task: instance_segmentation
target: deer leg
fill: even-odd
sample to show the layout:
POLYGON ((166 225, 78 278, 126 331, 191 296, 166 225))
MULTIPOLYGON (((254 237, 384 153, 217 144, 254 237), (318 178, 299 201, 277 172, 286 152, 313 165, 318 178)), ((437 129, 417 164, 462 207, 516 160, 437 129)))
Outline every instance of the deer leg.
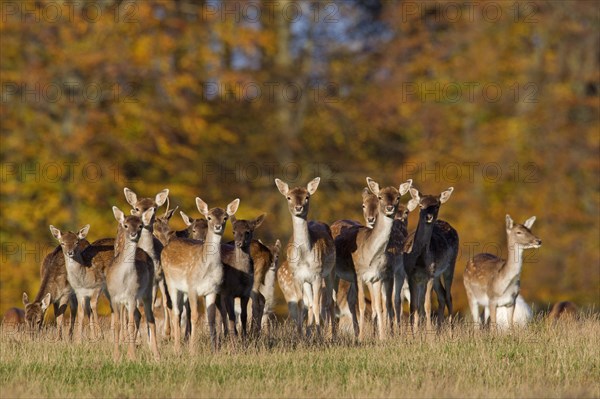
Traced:
POLYGON ((431 296, 434 280, 433 278, 429 278, 426 285, 425 298, 424 305, 425 309, 426 325, 427 330, 429 331, 432 329, 431 320, 431 296))
POLYGON ((438 279, 434 278, 433 284, 433 288, 436 294, 437 301, 438 305, 437 314, 437 322, 439 328, 444 320, 444 313, 446 306, 446 291, 441 282, 441 277, 438 279))
POLYGON ((394 274, 393 289, 395 321, 399 329, 401 328, 402 316, 402 308, 403 302, 402 291, 402 287, 404 280, 404 273, 396 272, 394 274))
POLYGON ((170 306, 172 308, 171 300, 170 299, 166 285, 165 279, 159 280, 159 288, 161 293, 163 310, 164 317, 163 332, 163 336, 168 338, 171 333, 170 310, 170 306))
POLYGON ((513 327, 514 319, 514 314, 515 306, 514 304, 511 306, 507 306, 506 308, 508 323, 509 328, 511 328, 513 327))
POLYGON ((61 341, 63 338, 64 313, 66 312, 67 304, 69 301, 69 296, 63 296, 57 304, 57 302, 53 303, 57 326, 58 333, 58 337, 61 341))
POLYGON ((78 318, 77 328, 76 343, 80 344, 82 342, 83 334, 83 323, 86 304, 85 298, 81 296, 77 298, 78 302, 77 320, 78 318))
POLYGON ((196 349, 196 343, 199 324, 198 298, 196 290, 191 290, 188 293, 188 299, 190 304, 190 308, 191 312, 188 316, 191 320, 191 335, 189 341, 190 354, 194 354, 196 349))
POLYGON ((158 346, 157 342, 155 318, 153 312, 153 300, 151 296, 147 295, 143 301, 144 309, 146 316, 146 322, 148 326, 148 331, 150 348, 152 352, 155 361, 160 361, 160 356, 158 350, 158 346))
POLYGON ((245 339, 247 336, 247 329, 248 307, 248 303, 250 298, 246 296, 242 296, 240 299, 241 307, 240 319, 241 323, 242 333, 242 337, 245 339))
POLYGON ((136 299, 131 299, 126 306, 128 317, 127 329, 128 333, 127 340, 128 338, 128 350, 127 355, 129 360, 134 361, 135 359, 135 333, 136 335, 135 321, 136 299))
POLYGON ((374 308, 374 312, 376 315, 377 321, 378 335, 380 340, 385 339, 385 327, 383 307, 382 300, 382 281, 377 281, 369 285, 372 300, 372 304, 374 308))
POLYGON ((393 280, 391 277, 382 281, 382 289, 383 307, 385 312, 386 318, 386 326, 389 330, 391 334, 393 334, 394 328, 394 318, 393 295, 393 280))
POLYGON ((452 323, 453 311, 453 306, 451 290, 452 283, 453 279, 454 269, 452 263, 449 268, 442 276, 444 280, 444 285, 446 296, 446 305, 448 309, 448 314, 449 322, 452 323))
POLYGON ((312 306, 314 321, 316 328, 316 332, 319 336, 321 333, 321 325, 320 321, 321 317, 320 313, 322 296, 323 290, 323 277, 318 277, 312 284, 313 297, 312 306))
POLYGON ((359 309, 359 332, 358 337, 360 341, 364 340, 365 329, 365 325, 364 316, 366 308, 366 303, 364 293, 364 287, 362 281, 357 279, 357 290, 359 309))
POLYGON ((266 326, 265 309, 266 299, 262 293, 258 291, 253 290, 251 293, 252 304, 251 331, 254 336, 258 336, 261 331, 263 323, 263 318, 266 326))
POLYGON ((216 294, 210 294, 205 296, 205 301, 206 311, 208 318, 209 328, 211 340, 211 347, 216 353, 217 349, 217 337, 215 325, 216 310, 215 308, 216 294))
POLYGON ((477 301, 473 295, 469 294, 469 292, 467 289, 467 296, 472 319, 474 324, 474 328, 477 329, 480 327, 480 323, 479 306, 477 301))
POLYGON ((309 283, 305 282, 303 285, 303 305, 306 306, 308 312, 307 319, 307 335, 310 335, 313 325, 313 321, 314 315, 312 309, 313 304, 311 303, 313 299, 312 287, 309 283))
POLYGON ((496 302, 494 302, 490 301, 489 304, 490 322, 490 326, 495 327, 496 327, 497 314, 496 313, 497 309, 497 305, 496 302))
POLYGON ((101 331, 99 322, 99 318, 97 310, 97 306, 100 294, 101 294, 101 290, 99 289, 91 296, 91 308, 93 319, 93 325, 90 319, 90 330, 94 339, 101 337, 101 331))
POLYGON ((238 335, 236 324, 235 303, 234 298, 226 295, 222 295, 222 302, 225 306, 226 314, 223 318, 223 325, 228 324, 228 328, 232 331, 234 336, 238 335))
POLYGON ((69 338, 72 342, 73 338, 73 333, 76 322, 76 319, 78 311, 78 303, 76 295, 72 294, 68 297, 70 312, 69 338))
POLYGON ((170 296, 173 300, 172 307, 172 318, 171 318, 174 342, 175 352, 178 353, 180 352, 181 338, 180 327, 181 329, 180 322, 181 314, 182 310, 183 294, 172 288, 170 291, 170 296))
POLYGON ((327 310, 328 316, 330 320, 331 332, 332 339, 335 339, 337 332, 337 321, 335 313, 335 304, 334 297, 335 293, 334 288, 334 270, 325 279, 325 291, 324 296, 326 300, 327 306, 327 310))
POLYGON ((119 347, 120 341, 120 329, 121 313, 122 307, 121 309, 121 304, 114 303, 112 307, 113 311, 111 314, 111 328, 113 331, 113 339, 114 343, 113 348, 113 357, 114 361, 119 361, 120 359, 119 347))
POLYGON ((357 307, 358 299, 357 290, 357 286, 356 282, 350 284, 347 294, 347 302, 351 313, 353 326, 355 334, 355 337, 358 337, 360 332, 359 326, 359 322, 357 316, 357 307))

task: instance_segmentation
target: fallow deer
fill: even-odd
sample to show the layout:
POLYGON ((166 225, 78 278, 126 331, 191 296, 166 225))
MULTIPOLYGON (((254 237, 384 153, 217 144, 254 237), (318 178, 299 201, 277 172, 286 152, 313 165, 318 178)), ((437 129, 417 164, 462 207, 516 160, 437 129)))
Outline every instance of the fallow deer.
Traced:
MULTIPOLYGON (((261 320, 261 327, 268 330, 269 334, 271 331, 271 326, 274 318, 275 296, 275 283, 277 270, 279 263, 279 256, 281 249, 281 243, 278 238, 273 246, 268 246, 271 255, 268 269, 266 271, 263 281, 259 287, 259 290, 265 299, 265 303, 263 313, 261 320)), ((257 266, 255 260, 255 284, 257 276, 256 277, 257 266)))
POLYGON ((539 248, 542 241, 531 232, 531 228, 537 217, 531 217, 522 224, 515 224, 510 216, 506 214, 506 229, 508 248, 508 256, 506 260, 488 253, 481 253, 476 255, 467 263, 463 278, 471 312, 476 327, 480 325, 479 316, 479 306, 484 306, 486 315, 489 314, 491 325, 495 326, 497 322, 497 307, 507 307, 508 325, 513 326, 513 315, 516 299, 520 291, 520 276, 523 264, 523 250, 531 248, 539 248))
POLYGON ((288 184, 279 179, 275 179, 276 185, 283 196, 287 199, 288 209, 292 217, 293 234, 289 241, 287 251, 287 259, 285 264, 293 274, 294 279, 297 285, 303 287, 303 294, 296 320, 298 332, 302 332, 303 306, 308 307, 308 325, 310 329, 314 323, 318 334, 322 326, 320 322, 321 306, 325 308, 331 323, 332 336, 335 336, 335 304, 333 298, 335 271, 335 246, 329 226, 320 222, 307 220, 310 197, 316 192, 321 178, 317 177, 308 183, 307 187, 298 187, 290 189, 288 184))
POLYGON ((284 298, 288 306, 288 311, 289 317, 297 323, 299 318, 302 320, 304 316, 303 297, 302 287, 296 280, 292 271, 289 266, 287 260, 282 262, 280 266, 276 270, 276 276, 278 284, 284 296, 284 298))
MULTIPOLYGON (((554 304, 548 316, 548 321, 552 321, 565 320, 572 319, 576 317, 578 312, 578 308, 576 304, 570 301, 563 301, 554 304)), ((516 308, 515 311, 516 314, 516 308)))
MULTIPOLYGON (((513 315, 513 326, 524 327, 532 320, 533 316, 533 312, 531 308, 520 294, 516 299, 513 315)), ((508 313, 506 307, 498 307, 497 310, 497 320, 496 320, 498 328, 502 329, 502 330, 510 328, 508 320, 508 313)), ((484 319, 484 324, 486 321, 484 319)))
POLYGON ((135 339, 139 325, 139 312, 136 313, 138 299, 143 303, 149 338, 149 344, 155 360, 159 360, 160 356, 158 350, 155 321, 153 311, 154 262, 148 254, 138 246, 144 227, 150 225, 156 208, 151 207, 142 213, 141 217, 133 215, 127 216, 117 207, 113 206, 113 214, 118 223, 117 234, 114 247, 114 256, 106 270, 106 283, 111 303, 111 325, 114 336, 114 346, 113 357, 116 362, 120 359, 119 342, 121 315, 124 306, 128 314, 128 359, 135 360, 135 339))
MULTIPOLYGON (((60 244, 50 253, 45 258, 41 266, 41 281, 38 293, 31 303, 27 294, 23 292, 23 303, 25 307, 25 318, 27 326, 33 331, 33 329, 41 329, 46 309, 52 303, 57 326, 59 339, 62 339, 63 322, 64 314, 68 304, 71 310, 70 315, 69 338, 72 338, 73 330, 77 313, 78 303, 74 291, 69 283, 65 264, 65 260, 60 244), (47 298, 51 298, 47 301, 43 301, 47 298)), ((80 241, 81 250, 90 244, 86 240, 80 241)))
MULTIPOLYGON (((154 277, 152 299, 154 307, 156 301, 158 289, 160 289, 163 303, 168 305, 163 307, 164 316, 163 335, 167 338, 170 334, 170 318, 168 308, 170 302, 162 268, 160 259, 163 246, 153 233, 154 221, 154 216, 147 225, 144 225, 138 245, 142 250, 146 251, 152 260, 154 267, 154 277)), ((124 193, 127 201, 132 207, 131 214, 135 216, 140 216, 150 208, 154 209, 154 215, 156 215, 157 209, 165 203, 168 199, 169 190, 165 189, 158 193, 154 198, 144 198, 138 199, 137 194, 125 186, 124 193)))
POLYGON ((410 234, 405 243, 404 265, 408 280, 410 292, 410 307, 413 318, 413 328, 419 327, 419 318, 425 316, 427 329, 431 329, 431 290, 435 289, 438 300, 438 323, 442 322, 446 305, 451 318, 453 310, 452 306, 451 287, 459 243, 459 238, 455 229, 448 223, 437 219, 440 207, 449 199, 453 191, 452 187, 438 195, 424 195, 414 188, 410 189, 412 199, 408 202, 408 209, 410 210, 420 207, 419 219, 416 231, 410 234))
POLYGON ((184 294, 188 295, 191 308, 191 320, 192 326, 190 342, 190 351, 195 352, 195 341, 198 325, 198 296, 204 296, 213 351, 217 349, 217 341, 215 321, 216 309, 216 298, 223 281, 223 268, 220 247, 227 219, 237 211, 239 204, 239 199, 232 201, 225 210, 221 208, 209 209, 206 203, 199 198, 196 198, 196 204, 199 210, 206 218, 208 222, 208 230, 205 242, 183 238, 172 238, 164 249, 161 258, 167 284, 173 304, 173 321, 175 345, 176 350, 180 351, 180 316, 184 294))
POLYGON ((257 304, 264 301, 257 297, 259 293, 255 288, 254 281, 254 263, 251 254, 251 246, 254 230, 261 225, 265 217, 265 213, 252 220, 237 220, 234 215, 230 215, 231 222, 233 227, 234 239, 233 244, 221 244, 221 258, 224 269, 224 276, 220 294, 222 305, 227 312, 229 320, 229 327, 237 336, 236 317, 234 307, 235 298, 240 298, 241 306, 241 310, 240 317, 243 337, 247 337, 247 322, 248 302, 252 296, 253 304, 257 304))
POLYGON ((195 219, 190 217, 181 211, 180 214, 183 220, 187 227, 187 237, 197 240, 204 241, 206 237, 208 229, 208 223, 206 219, 199 218, 195 219))
MULTIPOLYGON (((25 324, 25 312, 23 309, 12 307, 7 310, 4 314, 2 318, 2 329, 3 333, 8 334, 19 332, 25 324)), ((49 295, 42 301, 47 308, 50 301, 49 295)))
POLYGON ((181 237, 188 237, 188 233, 187 229, 182 230, 178 231, 172 230, 169 225, 169 222, 174 213, 178 208, 178 207, 172 209, 167 209, 164 215, 156 217, 154 222, 153 229, 153 233, 156 238, 160 241, 163 247, 167 245, 169 241, 172 236, 181 237))
POLYGON ((378 197, 378 215, 372 228, 364 226, 357 226, 348 229, 335 239, 337 256, 336 265, 336 273, 339 277, 356 285, 359 305, 359 317, 356 321, 355 303, 349 302, 350 309, 353 314, 353 320, 358 338, 363 340, 365 331, 364 319, 366 303, 363 284, 367 284, 377 320, 379 339, 385 339, 384 307, 388 305, 391 310, 391 291, 390 287, 393 282, 391 265, 387 248, 395 216, 398 208, 401 195, 406 194, 412 183, 411 179, 400 185, 399 189, 392 187, 380 188, 378 183, 367 177, 367 181, 370 191, 378 197))
POLYGON ((78 307, 77 315, 79 319, 76 341, 81 342, 83 334, 84 315, 89 318, 89 325, 92 338, 96 338, 101 332, 97 310, 97 305, 100 294, 103 292, 109 297, 106 289, 105 272, 113 257, 113 247, 104 245, 82 245, 81 243, 87 236, 90 226, 86 225, 76 233, 70 232, 63 232, 51 225, 50 230, 52 234, 59 242, 63 253, 67 274, 67 278, 77 297, 78 307))

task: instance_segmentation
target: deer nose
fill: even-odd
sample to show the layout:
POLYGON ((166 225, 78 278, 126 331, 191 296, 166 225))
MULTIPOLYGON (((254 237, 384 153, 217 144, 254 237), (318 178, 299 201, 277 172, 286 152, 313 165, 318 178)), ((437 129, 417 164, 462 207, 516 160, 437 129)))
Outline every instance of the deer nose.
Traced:
POLYGON ((542 240, 540 239, 537 240, 537 245, 541 245, 542 244, 542 240))
POLYGON ((386 207, 386 211, 391 212, 394 210, 394 206, 393 205, 389 205, 387 206, 386 207))
POLYGON ((303 210, 303 206, 295 206, 295 211, 297 212, 301 212, 303 210))
POLYGON ((222 229, 222 225, 218 225, 214 226, 215 233, 216 232, 220 232, 222 229))
POLYGON ((429 214, 427 216, 427 223, 432 223, 433 219, 433 215, 429 214))
POLYGON ((375 217, 368 217, 367 220, 369 224, 374 224, 375 222, 375 217))
POLYGON ((73 250, 69 250, 68 252, 67 250, 67 255, 71 257, 74 255, 74 251, 73 250))

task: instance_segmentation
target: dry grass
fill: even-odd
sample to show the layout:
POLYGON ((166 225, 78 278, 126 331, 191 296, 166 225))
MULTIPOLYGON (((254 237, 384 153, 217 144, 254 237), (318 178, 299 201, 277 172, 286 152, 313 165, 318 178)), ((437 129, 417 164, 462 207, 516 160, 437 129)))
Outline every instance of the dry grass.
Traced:
POLYGON ((597 315, 588 315, 577 321, 549 325, 541 321, 535 322, 528 329, 502 334, 486 331, 474 333, 467 324, 460 323, 439 333, 415 335, 405 333, 381 343, 374 340, 359 344, 347 337, 335 340, 298 340, 289 325, 274 330, 273 337, 244 345, 238 341, 224 343, 218 354, 211 354, 206 336, 202 336, 197 355, 192 357, 186 352, 176 355, 170 343, 164 342, 160 346, 162 358, 161 363, 154 363, 145 340, 138 347, 139 362, 122 361, 116 365, 111 358, 110 332, 106 330, 104 339, 79 345, 54 341, 49 331, 33 341, 28 337, 4 331, 0 339, 0 394, 2 398, 25 397, 355 397, 600 397, 600 320, 597 315))

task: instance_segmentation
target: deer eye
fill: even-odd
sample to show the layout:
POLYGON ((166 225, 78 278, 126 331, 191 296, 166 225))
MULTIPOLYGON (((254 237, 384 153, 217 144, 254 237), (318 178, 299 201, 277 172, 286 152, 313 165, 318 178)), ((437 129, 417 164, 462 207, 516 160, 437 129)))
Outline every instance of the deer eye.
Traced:
POLYGON ((207 220, 208 219, 210 222, 212 219, 212 217, 208 216, 207 220))
POLYGON ((363 204, 362 207, 364 209, 367 207, 363 204))
POLYGON ((522 232, 519 231, 515 234, 519 235, 522 235, 522 232))
POLYGON ((126 228, 127 230, 128 227, 127 223, 126 225, 125 223, 124 228, 126 228))
POLYGON ((228 218, 226 215, 224 218, 225 222, 228 218))
POLYGON ((289 202, 291 199, 291 197, 288 196, 287 199, 289 202))
POLYGON ((309 196, 306 196, 305 201, 308 201, 309 200, 309 196))

